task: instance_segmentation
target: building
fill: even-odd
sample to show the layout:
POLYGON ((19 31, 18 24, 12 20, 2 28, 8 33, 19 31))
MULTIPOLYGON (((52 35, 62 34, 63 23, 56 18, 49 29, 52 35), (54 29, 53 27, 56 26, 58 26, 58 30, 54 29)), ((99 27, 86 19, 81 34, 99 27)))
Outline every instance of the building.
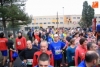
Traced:
MULTIPOLYGON (((81 18, 81 15, 66 15, 62 16, 64 15, 59 15, 58 18, 58 23, 57 20, 57 16, 56 15, 54 16, 33 16, 32 23, 27 26, 24 26, 26 30, 27 29, 30 27, 38 28, 41 27, 45 28, 52 27, 56 27, 54 28, 61 27, 79 27, 78 21, 79 22, 81 18)), ((97 19, 97 23, 100 23, 100 14, 96 14, 95 16, 97 19)))

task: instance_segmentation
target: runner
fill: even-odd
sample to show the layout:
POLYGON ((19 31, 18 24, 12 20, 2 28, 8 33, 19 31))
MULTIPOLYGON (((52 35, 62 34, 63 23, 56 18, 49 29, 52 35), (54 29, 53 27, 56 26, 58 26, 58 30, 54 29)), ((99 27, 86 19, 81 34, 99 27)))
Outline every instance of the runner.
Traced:
POLYGON ((0 50, 2 54, 3 58, 2 67, 4 67, 4 66, 6 62, 7 56, 8 55, 7 52, 8 47, 7 49, 7 43, 8 39, 6 38, 5 37, 3 32, 1 32, 0 35, 0 50))
POLYGON ((75 44, 75 39, 71 39, 70 44, 71 45, 67 48, 66 52, 67 54, 68 66, 68 67, 73 66, 75 66, 75 57, 74 59, 76 47, 75 44))
POLYGON ((46 53, 49 55, 50 59, 50 65, 54 66, 54 62, 52 52, 48 50, 47 51, 48 45, 47 41, 42 41, 40 44, 40 51, 38 51, 34 54, 33 59, 33 67, 37 65, 38 65, 38 61, 37 61, 39 56, 41 55, 39 54, 46 53))
POLYGON ((38 49, 32 46, 32 44, 30 40, 28 40, 27 43, 27 48, 22 51, 19 56, 20 56, 20 57, 24 64, 25 62, 27 65, 27 67, 32 67, 33 57, 34 54, 37 50, 38 52, 38 49))
POLYGON ((13 52, 17 52, 16 51, 14 48, 13 35, 11 32, 8 36, 9 37, 8 40, 7 44, 9 51, 9 67, 13 67, 13 63, 15 59, 15 58, 12 57, 13 52))
POLYGON ((63 56, 62 52, 65 48, 66 47, 64 43, 60 41, 58 37, 59 37, 58 34, 55 34, 54 37, 54 42, 51 43, 49 48, 52 52, 54 57, 54 66, 56 67, 57 64, 57 67, 63 66, 62 65, 62 63, 61 65, 63 56))
POLYGON ((49 56, 47 53, 42 53, 39 57, 38 61, 38 65, 34 67, 54 67, 50 65, 50 61, 49 56))
POLYGON ((18 36, 15 41, 16 41, 16 49, 18 50, 18 54, 23 50, 26 48, 26 39, 24 36, 23 37, 21 32, 18 32, 18 36))
POLYGON ((80 45, 78 45, 75 51, 75 66, 78 66, 79 63, 85 59, 85 54, 87 51, 87 39, 85 38, 81 38, 80 41, 80 45))

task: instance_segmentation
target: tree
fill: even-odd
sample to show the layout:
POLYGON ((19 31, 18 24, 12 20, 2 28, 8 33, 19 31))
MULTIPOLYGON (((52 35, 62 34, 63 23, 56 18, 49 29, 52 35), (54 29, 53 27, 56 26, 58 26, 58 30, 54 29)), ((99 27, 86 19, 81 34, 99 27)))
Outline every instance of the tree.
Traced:
POLYGON ((91 26, 92 24, 92 20, 94 17, 94 10, 90 5, 89 6, 87 1, 86 1, 84 1, 83 4, 82 17, 79 23, 80 26, 86 28, 91 26))
MULTIPOLYGON (((31 21, 31 18, 25 13, 23 9, 20 8, 25 5, 24 2, 25 1, 27 0, 0 0, 0 2, 2 5, 0 7, 0 16, 2 19, 3 26, 4 28, 5 33, 6 32, 5 28, 6 30, 6 21, 8 23, 9 21, 9 23, 12 28, 14 28, 16 23, 19 24, 17 25, 24 24, 22 25, 30 23, 31 21), (21 21, 21 23, 18 22, 21 21), (12 27, 11 25, 12 23, 12 27), (23 3, 22 4, 22 2, 23 2, 23 3), (30 22, 29 22, 29 21, 30 21, 30 22)), ((14 33, 14 29, 13 29, 13 33, 14 33)))

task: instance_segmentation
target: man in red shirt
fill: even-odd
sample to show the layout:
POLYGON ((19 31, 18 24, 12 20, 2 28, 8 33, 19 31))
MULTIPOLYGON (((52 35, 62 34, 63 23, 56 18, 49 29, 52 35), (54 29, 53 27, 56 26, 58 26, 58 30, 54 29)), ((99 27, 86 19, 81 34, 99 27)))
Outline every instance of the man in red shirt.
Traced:
POLYGON ((79 42, 80 42, 80 45, 78 45, 75 51, 75 66, 78 66, 79 63, 85 59, 85 54, 87 51, 87 39, 85 38, 81 38, 79 42))
POLYGON ((3 58, 3 60, 2 67, 4 67, 7 57, 7 51, 8 47, 7 49, 7 43, 8 39, 4 37, 4 33, 2 31, 0 34, 0 50, 2 54, 3 58))
POLYGON ((38 51, 34 54, 33 59, 33 67, 36 67, 34 66, 38 65, 38 57, 44 52, 48 54, 50 58, 50 65, 54 66, 54 64, 53 55, 51 51, 47 50, 48 46, 48 43, 46 41, 42 41, 40 45, 40 51, 38 51))
POLYGON ((19 53, 26 48, 26 39, 23 35, 22 37, 22 33, 20 32, 19 31, 18 36, 15 41, 16 41, 16 49, 18 50, 18 54, 19 53))

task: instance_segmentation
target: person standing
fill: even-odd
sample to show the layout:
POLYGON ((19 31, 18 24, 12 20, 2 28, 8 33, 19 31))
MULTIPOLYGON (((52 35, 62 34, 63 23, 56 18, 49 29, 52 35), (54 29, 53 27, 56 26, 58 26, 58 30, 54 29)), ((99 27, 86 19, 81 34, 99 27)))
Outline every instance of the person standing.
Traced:
POLYGON ((75 66, 78 66, 79 63, 85 59, 85 54, 87 51, 87 39, 85 38, 81 38, 79 42, 80 42, 80 45, 78 45, 75 51, 75 66))
POLYGON ((62 52, 65 48, 65 44, 63 42, 59 41, 59 37, 58 34, 55 34, 54 37, 54 42, 51 43, 49 48, 52 52, 54 57, 54 66, 56 67, 57 64, 57 67, 58 67, 62 66, 61 62, 62 63, 63 56, 62 52))
POLYGON ((8 40, 7 44, 9 51, 9 60, 10 64, 9 62, 9 67, 13 67, 13 61, 16 59, 12 57, 13 52, 17 52, 16 51, 14 48, 13 35, 14 34, 10 33, 8 35, 8 40))
POLYGON ((41 54, 44 53, 48 54, 50 59, 50 65, 54 66, 54 60, 53 55, 51 51, 47 50, 48 46, 48 45, 47 41, 41 41, 40 46, 40 51, 35 52, 34 56, 33 57, 33 65, 32 63, 33 67, 38 65, 38 59, 41 54))
POLYGON ((4 33, 2 31, 0 34, 0 50, 2 54, 3 58, 3 60, 2 67, 4 67, 7 57, 8 53, 7 55, 7 48, 8 50, 7 43, 8 39, 4 37, 4 33))
POLYGON ((18 50, 18 54, 23 50, 26 48, 26 39, 24 36, 23 37, 21 32, 18 32, 18 36, 15 41, 16 41, 16 49, 18 50))
POLYGON ((75 57, 74 59, 75 55, 75 52, 76 48, 75 43, 75 39, 71 39, 69 47, 66 49, 67 59, 68 63, 68 67, 73 66, 75 66, 75 57))
POLYGON ((20 56, 20 57, 23 62, 24 63, 28 66, 26 67, 32 67, 33 57, 34 53, 39 50, 37 48, 32 46, 32 43, 29 39, 27 42, 27 48, 22 51, 19 56, 20 56))
POLYGON ((32 41, 32 31, 31 28, 27 34, 29 39, 30 40, 32 41))

